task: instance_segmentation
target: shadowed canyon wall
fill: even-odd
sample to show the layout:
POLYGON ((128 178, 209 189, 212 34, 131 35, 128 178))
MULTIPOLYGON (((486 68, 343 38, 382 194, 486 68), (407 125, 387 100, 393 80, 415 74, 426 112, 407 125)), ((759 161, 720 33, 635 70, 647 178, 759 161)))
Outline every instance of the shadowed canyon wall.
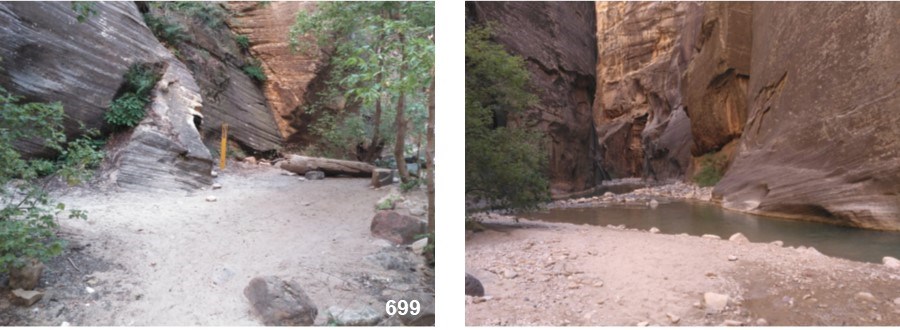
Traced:
POLYGON ((777 3, 591 2, 596 15, 595 93, 591 110, 580 108, 581 77, 589 77, 582 64, 592 53, 581 46, 586 37, 571 33, 590 33, 582 26, 585 4, 511 3, 468 4, 475 9, 475 22, 496 21, 500 29, 496 40, 527 60, 543 106, 528 113, 554 142, 550 149, 554 195, 589 188, 598 180, 634 176, 658 180, 692 180, 707 154, 726 159, 723 175, 713 194, 727 209, 876 229, 900 230, 900 105, 900 3, 777 3), (586 116, 592 118, 593 128, 584 123, 586 116))
POLYGON ((467 20, 474 23, 495 22, 494 39, 511 53, 523 57, 531 74, 531 83, 539 99, 538 105, 526 111, 522 118, 512 118, 512 125, 532 125, 547 135, 549 142, 549 149, 551 190, 554 195, 588 189, 596 185, 593 159, 584 156, 594 154, 593 129, 591 111, 595 89, 594 67, 596 62, 596 49, 594 3, 587 2, 468 2, 467 7, 467 20))
POLYGON ((753 35, 747 120, 736 159, 714 191, 725 207, 755 213, 804 218, 868 228, 900 230, 900 89, 900 4, 888 2, 869 3, 753 3, 753 35))

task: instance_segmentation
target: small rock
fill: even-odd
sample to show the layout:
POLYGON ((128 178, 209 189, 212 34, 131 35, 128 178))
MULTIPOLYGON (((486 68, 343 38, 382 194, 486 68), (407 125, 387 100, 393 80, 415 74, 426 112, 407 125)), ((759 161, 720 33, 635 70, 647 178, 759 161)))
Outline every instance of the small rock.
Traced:
POLYGON ((782 241, 778 240, 771 242, 770 244, 780 247, 782 247, 784 243, 782 241))
POLYGON ((11 302, 16 305, 21 306, 30 306, 43 298, 44 294, 39 291, 26 290, 20 289, 12 290, 12 297, 11 302))
POLYGON ((305 178, 309 180, 321 180, 325 178, 325 173, 321 171, 309 171, 305 173, 305 178))
POLYGON ((395 244, 409 244, 416 241, 419 236, 426 233, 427 229, 427 223, 417 218, 405 215, 392 211, 381 211, 376 214, 371 223, 370 230, 373 236, 387 240, 395 244))
POLYGON ((649 325, 649 321, 643 321, 636 324, 638 325, 636 326, 641 327, 645 327, 649 325))
POLYGON ((337 306, 331 306, 326 311, 328 316, 329 324, 333 324, 339 326, 373 326, 378 324, 383 319, 384 315, 370 306, 366 306, 359 308, 345 308, 337 306))
POLYGON ((894 269, 900 269, 900 260, 897 259, 889 256, 885 256, 883 259, 883 263, 886 267, 894 269))
POLYGON ((868 301, 873 302, 878 302, 878 300, 871 293, 867 292, 860 292, 855 295, 856 299, 868 301))
POLYGON ((762 318, 760 318, 756 320, 756 325, 759 326, 768 326, 769 324, 766 319, 762 318))
POLYGON ((893 302, 894 305, 900 306, 900 297, 898 297, 894 299, 893 302))
POLYGON ((245 162, 252 165, 256 165, 257 164, 257 160, 256 158, 252 156, 247 156, 249 157, 246 157, 242 160, 245 162))
POLYGON ((218 172, 216 171, 211 171, 211 173, 210 173, 212 177, 216 177, 218 176, 218 172))
POLYGON ((259 164, 261 166, 270 166, 272 165, 271 162, 265 161, 259 161, 258 165, 259 164))
POLYGON ((706 292, 704 295, 704 302, 707 310, 717 313, 722 311, 727 305, 730 296, 711 292, 706 292))
POLYGON ((721 239, 721 237, 717 235, 707 234, 705 234, 701 236, 702 238, 717 239, 721 239))
POLYGON ((728 258, 729 261, 734 261, 738 260, 738 257, 733 255, 729 255, 728 258))
POLYGON ((214 183, 212 186, 213 191, 214 190, 223 188, 221 187, 223 186, 219 183, 214 183))
POLYGON ((90 287, 86 287, 85 290, 88 294, 92 294, 92 293, 96 292, 96 290, 90 287))
POLYGON ((693 307, 698 309, 702 308, 702 304, 698 302, 696 302, 692 304, 693 307))
POLYGON ((648 231, 651 233, 658 233, 661 231, 658 228, 654 227, 653 227, 648 231))
POLYGON ((426 237, 416 241, 409 245, 413 252, 417 255, 421 255, 424 251, 425 248, 428 244, 428 238, 426 237))
POLYGON ((742 326, 743 324, 743 322, 734 320, 726 320, 720 325, 725 326, 742 326))
POLYGON ((667 318, 669 319, 672 324, 676 324, 680 321, 680 317, 677 316, 677 315, 670 313, 666 313, 667 318))
POLYGON ((36 260, 32 260, 24 265, 24 266, 20 268, 12 267, 9 272, 9 282, 8 284, 11 289, 16 289, 33 290, 37 285, 44 269, 44 264, 36 260))
POLYGON ((470 274, 466 273, 465 295, 470 296, 475 296, 479 297, 484 296, 484 289, 480 281, 476 278, 470 274))
POLYGON ((748 243, 749 241, 742 233, 738 232, 729 237, 729 241, 740 243, 748 243))
POLYGON ((655 199, 651 199, 649 203, 649 205, 651 209, 655 209, 659 206, 659 202, 656 200, 655 199))
POLYGON ((302 177, 298 177, 298 181, 307 181, 307 180, 306 178, 301 176, 302 177))
POLYGON ((248 298, 253 312, 268 326, 308 326, 313 324, 318 313, 318 309, 296 281, 286 281, 273 276, 253 278, 244 290, 244 295, 248 298))
POLYGON ((209 202, 215 202, 217 201, 217 197, 215 196, 210 195, 206 197, 206 201, 209 202))
POLYGON ((70 323, 68 322, 64 322, 66 321, 62 322, 60 326, 62 327, 66 327, 70 326, 70 323))
POLYGON ((512 279, 518 276, 518 275, 515 271, 508 269, 507 269, 503 271, 503 276, 508 279, 512 279))

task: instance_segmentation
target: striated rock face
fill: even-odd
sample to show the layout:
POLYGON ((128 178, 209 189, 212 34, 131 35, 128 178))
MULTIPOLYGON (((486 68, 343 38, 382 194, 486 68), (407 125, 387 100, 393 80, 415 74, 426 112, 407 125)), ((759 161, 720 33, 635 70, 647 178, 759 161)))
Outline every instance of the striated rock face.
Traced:
POLYGON ((893 3, 803 3, 753 3, 753 39, 748 101, 748 117, 736 158, 714 191, 725 207, 755 213, 808 218, 839 224, 868 228, 900 230, 900 118, 900 32, 900 7, 893 3))
MULTIPOLYGON (((245 74, 241 68, 249 63, 235 41, 235 35, 224 25, 212 28, 187 15, 155 6, 150 6, 149 10, 151 14, 158 16, 166 15, 167 19, 184 27, 188 38, 177 46, 177 50, 199 86, 204 102, 202 111, 204 116, 201 130, 205 141, 211 145, 217 145, 220 136, 222 123, 229 123, 229 138, 244 147, 259 151, 273 150, 281 146, 282 138, 272 113, 266 105, 266 99, 257 83, 245 74)), ((208 4, 213 7, 218 4, 208 4)))
POLYGON ((262 61, 267 78, 264 88, 265 96, 273 113, 281 136, 289 143, 308 143, 311 137, 307 129, 310 118, 304 115, 301 106, 307 103, 307 95, 313 94, 310 89, 319 73, 325 69, 324 55, 320 54, 311 55, 306 52, 292 52, 289 43, 289 34, 299 12, 314 10, 314 2, 303 2, 283 1, 264 4, 257 2, 228 2, 225 6, 237 16, 229 24, 234 33, 248 36, 250 43, 250 52, 256 58, 262 61))
POLYGON ((747 116, 747 84, 749 79, 752 36, 751 31, 752 5, 748 3, 726 2, 712 2, 704 4, 703 24, 695 46, 697 51, 683 76, 682 83, 683 100, 686 112, 691 119, 691 129, 694 144, 691 154, 698 156, 719 150, 732 141, 740 138, 747 116))
MULTIPOLYGON (((198 111, 202 103, 198 88, 189 71, 160 44, 145 25, 135 5, 129 2, 98 2, 92 6, 98 13, 83 23, 77 22, 75 13, 68 2, 0 2, 0 56, 5 70, 0 71, 0 83, 10 91, 24 96, 31 101, 49 102, 61 101, 67 114, 66 129, 70 137, 80 134, 78 121, 91 128, 106 128, 103 115, 124 81, 123 76, 130 65, 137 63, 156 63, 165 68, 164 75, 152 93, 153 103, 146 118, 130 133, 111 139, 109 148, 105 176, 121 186, 139 189, 156 188, 168 189, 197 187, 210 181, 209 173, 212 165, 208 150, 201 143, 199 134, 193 124, 192 111, 198 111)), ((21 150, 34 154, 40 150, 40 146, 24 144, 21 150)))
MULTIPOLYGON (((1 2, 0 7, 0 59, 0 84, 13 93, 25 96, 29 101, 46 102, 61 101, 68 117, 65 122, 66 131, 69 136, 76 136, 80 134, 78 122, 83 122, 88 128, 107 128, 103 115, 124 81, 123 76, 131 64, 139 62, 155 63, 170 55, 157 41, 144 24, 134 5, 129 3, 98 3, 94 7, 98 14, 83 23, 78 23, 69 3, 37 2, 1 2)), ((41 149, 41 145, 25 144, 20 148, 28 154, 36 153, 41 149)))
POLYGON ((105 161, 112 166, 104 173, 111 181, 124 188, 135 190, 161 189, 165 190, 198 188, 212 184, 211 172, 213 164, 209 150, 201 142, 199 133, 194 126, 191 110, 200 110, 202 103, 199 87, 194 81, 189 70, 179 61, 173 60, 168 62, 162 77, 151 94, 152 102, 144 120, 130 132, 126 132, 123 142, 114 141, 105 161))
POLYGON ((508 51, 525 59, 527 68, 531 73, 531 83, 540 100, 539 105, 527 110, 523 118, 512 119, 512 125, 532 124, 547 135, 549 142, 549 149, 551 192, 555 195, 562 193, 585 190, 595 185, 594 161, 586 156, 594 153, 593 129, 591 119, 591 110, 595 89, 594 66, 596 62, 595 19, 592 2, 468 2, 467 7, 467 21, 471 23, 495 22, 495 41, 505 46, 508 51))
POLYGON ((598 146, 595 158, 604 179, 641 176, 661 180, 682 177, 690 164, 691 123, 684 110, 681 91, 681 76, 686 70, 698 37, 701 24, 702 8, 698 3, 674 2, 597 2, 596 7, 598 60, 596 65, 597 79, 596 97, 593 106, 593 118, 598 146))

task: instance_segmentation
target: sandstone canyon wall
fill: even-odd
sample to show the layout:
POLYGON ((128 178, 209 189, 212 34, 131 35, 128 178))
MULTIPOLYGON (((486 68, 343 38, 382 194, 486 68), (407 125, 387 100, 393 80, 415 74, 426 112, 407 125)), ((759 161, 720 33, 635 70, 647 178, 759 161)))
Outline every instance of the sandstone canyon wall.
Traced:
POLYGON ((286 142, 294 144, 307 144, 313 142, 314 138, 308 130, 309 124, 316 118, 305 115, 302 106, 308 103, 310 98, 315 97, 314 85, 327 69, 327 59, 323 52, 315 51, 311 52, 293 51, 290 46, 289 34, 299 12, 315 10, 315 3, 304 1, 288 1, 284 2, 271 2, 264 5, 259 2, 229 2, 225 4, 235 15, 229 24, 234 33, 248 36, 250 43, 250 53, 261 61, 269 79, 264 84, 264 93, 275 119, 280 135, 286 142))
MULTIPOLYGON (((235 35, 223 24, 219 26, 211 26, 185 13, 153 3, 147 7, 149 14, 164 18, 172 23, 183 27, 187 38, 176 45, 169 45, 177 50, 180 58, 191 71, 200 88, 204 100, 203 109, 204 120, 201 129, 204 139, 213 149, 218 149, 218 141, 223 123, 229 123, 229 138, 249 151, 264 151, 277 149, 282 144, 282 137, 275 122, 274 116, 267 106, 266 99, 260 86, 242 71, 242 67, 249 64, 252 59, 244 54, 235 41, 235 35)), ((208 4, 208 6, 218 6, 218 4, 208 4)))
MULTIPOLYGON (((143 189, 191 189, 210 183, 212 163, 209 152, 201 142, 199 133, 193 124, 193 113, 201 110, 202 100, 196 83, 187 68, 159 43, 144 23, 134 2, 98 2, 92 6, 98 13, 82 23, 77 22, 75 13, 68 2, 0 2, 0 64, 5 69, 0 72, 0 83, 12 93, 22 95, 29 101, 62 103, 66 113, 65 131, 70 136, 81 135, 79 121, 92 128, 107 128, 103 116, 124 81, 123 76, 131 64, 154 63, 162 66, 164 75, 152 92, 152 104, 147 115, 135 129, 111 142, 117 149, 111 151, 106 161, 113 166, 103 173, 112 182, 124 187, 143 189)), ((40 154, 42 146, 26 143, 18 147, 27 154, 40 154)))
POLYGON ((819 220, 838 224, 900 231, 900 89, 900 4, 885 2, 870 3, 754 3, 752 18, 753 38, 749 84, 747 120, 736 159, 714 191, 725 207, 749 212, 819 220))
POLYGON ((595 169, 593 159, 584 156, 593 154, 595 148, 591 115, 595 84, 594 67, 596 62, 595 19, 593 3, 585 2, 468 2, 467 7, 467 21, 476 24, 495 23, 494 40, 505 46, 508 52, 523 57, 532 76, 531 83, 539 99, 538 105, 531 109, 527 109, 523 117, 511 119, 513 125, 531 125, 548 135, 549 147, 551 192, 555 195, 589 189, 595 185, 595 169))
POLYGON ((593 111, 593 117, 599 149, 594 157, 602 170, 604 179, 627 177, 640 177, 662 180, 682 177, 690 163, 689 153, 691 137, 690 120, 685 112, 681 90, 681 76, 686 70, 698 36, 703 8, 698 3, 676 2, 598 2, 596 6, 598 58, 596 66, 597 76, 597 88, 593 111))

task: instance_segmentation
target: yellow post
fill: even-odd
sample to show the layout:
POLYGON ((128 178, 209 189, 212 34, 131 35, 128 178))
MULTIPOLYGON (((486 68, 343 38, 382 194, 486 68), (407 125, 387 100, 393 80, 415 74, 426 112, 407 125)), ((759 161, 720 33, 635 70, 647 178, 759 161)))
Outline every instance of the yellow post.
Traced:
POLYGON ((222 125, 221 139, 220 156, 220 165, 219 163, 220 170, 224 170, 226 164, 227 148, 227 130, 228 126, 225 122, 222 125))

